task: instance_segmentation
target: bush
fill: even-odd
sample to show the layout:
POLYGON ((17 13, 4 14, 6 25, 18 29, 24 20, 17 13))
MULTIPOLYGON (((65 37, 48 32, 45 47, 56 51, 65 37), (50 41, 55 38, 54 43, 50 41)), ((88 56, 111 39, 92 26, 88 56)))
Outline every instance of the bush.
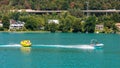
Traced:
POLYGON ((4 31, 4 28, 2 27, 0 27, 0 31, 4 31))

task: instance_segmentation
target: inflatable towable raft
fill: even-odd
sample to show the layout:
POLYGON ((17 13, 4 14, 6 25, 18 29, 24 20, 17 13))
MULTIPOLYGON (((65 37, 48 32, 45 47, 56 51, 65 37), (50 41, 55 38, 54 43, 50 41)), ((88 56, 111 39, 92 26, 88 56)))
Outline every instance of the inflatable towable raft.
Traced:
POLYGON ((31 40, 24 40, 19 43, 24 47, 29 47, 33 44, 29 41, 31 40))

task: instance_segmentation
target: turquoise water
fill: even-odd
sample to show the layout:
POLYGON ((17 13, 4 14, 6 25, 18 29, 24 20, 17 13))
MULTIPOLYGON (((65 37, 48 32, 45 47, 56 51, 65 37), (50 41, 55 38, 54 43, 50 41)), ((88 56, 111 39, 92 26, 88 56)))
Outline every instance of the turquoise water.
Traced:
POLYGON ((120 35, 116 34, 90 34, 72 33, 11 33, 3 32, 1 33, 0 34, 0 68, 120 68, 120 35), (97 49, 89 48, 89 44, 91 39, 97 39, 99 42, 104 44, 104 47, 100 49, 97 49), (20 41, 26 39, 30 39, 33 45, 30 47, 25 48, 20 46, 20 41))

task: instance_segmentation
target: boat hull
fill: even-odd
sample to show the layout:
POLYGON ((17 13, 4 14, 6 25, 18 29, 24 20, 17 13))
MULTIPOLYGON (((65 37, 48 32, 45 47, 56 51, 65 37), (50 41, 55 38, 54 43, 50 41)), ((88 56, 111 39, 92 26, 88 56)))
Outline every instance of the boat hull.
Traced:
POLYGON ((103 48, 104 44, 97 44, 93 47, 98 48, 103 48))

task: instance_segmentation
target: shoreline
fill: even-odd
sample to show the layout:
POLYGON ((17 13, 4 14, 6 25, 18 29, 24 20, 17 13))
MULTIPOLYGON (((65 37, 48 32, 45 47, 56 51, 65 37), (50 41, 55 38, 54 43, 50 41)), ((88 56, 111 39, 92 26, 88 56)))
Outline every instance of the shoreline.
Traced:
POLYGON ((50 33, 50 31, 0 31, 0 33, 4 32, 13 33, 50 33))
MULTIPOLYGON (((6 32, 7 33, 53 33, 49 31, 0 31, 0 33, 6 32)), ((92 33, 95 34, 120 34, 120 32, 116 32, 118 33, 92 33)), ((63 32, 57 31, 58 32, 53 32, 56 33, 65 33, 63 32)), ((75 33, 73 32, 65 32, 66 33, 75 33)), ((92 34, 90 33, 81 33, 84 34, 92 34)), ((78 33, 79 33, 79 32, 78 31, 78 33)))

